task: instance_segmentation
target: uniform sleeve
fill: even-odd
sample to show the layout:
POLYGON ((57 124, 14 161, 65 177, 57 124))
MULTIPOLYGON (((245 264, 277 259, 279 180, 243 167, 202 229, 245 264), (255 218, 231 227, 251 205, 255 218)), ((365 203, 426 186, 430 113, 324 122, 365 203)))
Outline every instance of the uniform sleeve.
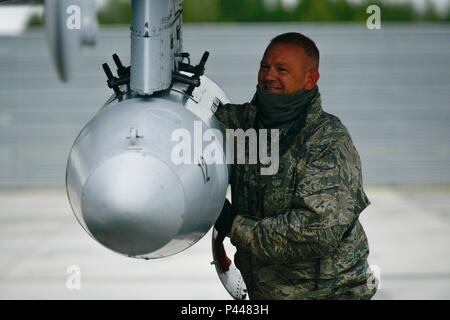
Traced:
POLYGON ((226 104, 224 105, 220 104, 216 110, 215 115, 220 124, 224 130, 229 129, 236 129, 245 127, 249 119, 251 111, 248 104, 241 105, 231 104, 226 104))
POLYGON ((269 264, 289 263, 320 258, 327 256, 338 247, 344 234, 351 226, 354 220, 355 212, 354 197, 349 187, 351 183, 356 183, 359 176, 360 166, 352 151, 356 152, 350 138, 343 136, 329 147, 316 158, 306 165, 300 179, 293 202, 292 208, 281 214, 270 218, 257 219, 247 216, 237 216, 232 227, 231 241, 237 248, 248 252, 257 259, 269 264))

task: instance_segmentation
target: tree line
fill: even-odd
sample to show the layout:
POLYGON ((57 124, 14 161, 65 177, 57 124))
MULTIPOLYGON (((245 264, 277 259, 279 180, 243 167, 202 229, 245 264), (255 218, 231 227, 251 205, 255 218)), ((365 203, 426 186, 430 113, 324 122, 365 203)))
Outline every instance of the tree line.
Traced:
MULTIPOLYGON (((369 0, 356 3, 346 0, 300 0, 296 5, 289 7, 284 6, 280 0, 267 1, 263 0, 184 0, 183 5, 183 22, 293 22, 342 22, 365 21, 369 15, 365 12, 369 5, 378 5, 381 10, 381 17, 382 21, 416 22, 420 21, 435 22, 450 22, 450 0, 447 12, 439 12, 430 0, 426 0, 424 11, 418 11, 411 2, 394 3, 377 0, 369 0)), ((100 24, 130 24, 131 16, 131 0, 109 0, 98 11, 98 19, 100 24)), ((30 26, 42 24, 42 18, 34 15, 29 22, 30 26)))

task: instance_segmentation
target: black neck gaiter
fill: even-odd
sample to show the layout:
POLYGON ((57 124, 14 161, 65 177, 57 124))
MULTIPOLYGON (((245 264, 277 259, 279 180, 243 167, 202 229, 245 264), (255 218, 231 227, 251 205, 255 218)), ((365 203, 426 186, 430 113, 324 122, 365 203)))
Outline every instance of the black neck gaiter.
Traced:
POLYGON ((306 111, 308 106, 312 101, 318 91, 317 85, 310 90, 302 90, 291 93, 270 93, 262 91, 257 85, 257 90, 255 100, 257 108, 256 123, 259 128, 274 129, 286 129, 306 111))

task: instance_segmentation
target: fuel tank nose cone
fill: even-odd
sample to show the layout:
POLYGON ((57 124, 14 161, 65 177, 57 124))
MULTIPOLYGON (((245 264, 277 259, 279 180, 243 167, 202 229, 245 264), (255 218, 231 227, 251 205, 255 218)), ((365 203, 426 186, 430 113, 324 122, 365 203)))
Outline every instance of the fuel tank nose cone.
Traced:
POLYGON ((129 256, 144 255, 155 251, 161 248, 176 236, 182 224, 185 210, 185 197, 183 187, 176 173, 166 164, 156 157, 137 152, 129 152, 120 154, 105 161, 97 167, 89 178, 82 192, 82 210, 85 223, 93 237, 106 247, 112 250, 129 256))

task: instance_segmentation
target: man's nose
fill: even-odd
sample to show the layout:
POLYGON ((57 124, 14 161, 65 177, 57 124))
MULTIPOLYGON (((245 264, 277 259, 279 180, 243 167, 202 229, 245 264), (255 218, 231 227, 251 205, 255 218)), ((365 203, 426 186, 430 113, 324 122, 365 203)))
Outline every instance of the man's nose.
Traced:
POLYGON ((271 67, 269 67, 264 74, 263 80, 268 81, 275 80, 276 78, 276 72, 275 68, 271 67))

